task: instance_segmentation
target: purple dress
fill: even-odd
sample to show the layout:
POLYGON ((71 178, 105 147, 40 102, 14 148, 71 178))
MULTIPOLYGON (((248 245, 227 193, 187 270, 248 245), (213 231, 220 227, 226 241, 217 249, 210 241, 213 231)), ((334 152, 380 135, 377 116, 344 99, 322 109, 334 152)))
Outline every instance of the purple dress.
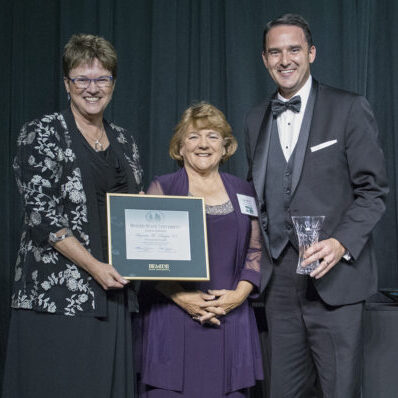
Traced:
MULTIPOLYGON (((163 397, 218 398, 223 397, 235 398, 248 396, 248 388, 255 384, 256 379, 262 379, 261 353, 254 313, 247 300, 243 304, 220 319, 221 327, 201 325, 170 300, 154 290, 145 294, 142 307, 143 321, 142 382, 140 388, 140 397, 163 397)), ((260 276, 261 243, 259 234, 253 233, 252 224, 257 225, 257 221, 241 214, 234 199, 236 194, 230 185, 229 179, 238 180, 247 190, 237 189, 239 193, 252 195, 250 185, 244 181, 228 175, 222 175, 223 181, 230 198, 229 204, 218 206, 209 206, 208 210, 216 214, 207 214, 208 245, 211 281, 184 283, 185 290, 234 289, 240 280, 248 280, 258 288, 260 276), (246 249, 243 257, 239 245, 246 249), (239 267, 242 257, 247 261, 239 267)), ((177 173, 156 179, 149 189, 151 194, 180 194, 188 190, 187 178, 184 168, 177 173), (182 180, 181 187, 174 182, 175 176, 182 180), (168 189, 169 180, 172 188, 168 189)))

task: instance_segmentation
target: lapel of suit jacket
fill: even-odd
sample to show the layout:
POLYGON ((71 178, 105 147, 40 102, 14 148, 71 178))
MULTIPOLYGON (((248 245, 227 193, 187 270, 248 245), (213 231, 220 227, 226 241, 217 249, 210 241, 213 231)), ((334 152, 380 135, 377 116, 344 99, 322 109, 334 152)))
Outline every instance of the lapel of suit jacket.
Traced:
POLYGON ((313 78, 310 94, 307 103, 301 127, 297 144, 295 149, 295 153, 294 166, 292 176, 292 190, 291 188, 292 195, 297 187, 301 174, 302 170, 310 132, 313 113, 317 92, 318 84, 313 78))
POLYGON ((252 172, 253 182, 257 195, 261 208, 264 200, 264 191, 267 163, 273 118, 272 119, 271 108, 269 104, 268 104, 262 120, 254 153, 253 159, 253 163, 252 172))

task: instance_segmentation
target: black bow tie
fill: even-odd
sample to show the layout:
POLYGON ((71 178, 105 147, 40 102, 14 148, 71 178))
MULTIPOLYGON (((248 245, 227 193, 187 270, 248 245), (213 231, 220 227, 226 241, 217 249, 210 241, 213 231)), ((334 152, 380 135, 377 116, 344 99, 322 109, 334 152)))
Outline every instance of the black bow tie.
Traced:
POLYGON ((300 111, 301 105, 301 97, 299 96, 294 96, 294 97, 290 99, 291 100, 285 102, 278 99, 275 99, 271 100, 271 106, 272 112, 275 117, 279 116, 280 114, 289 109, 294 112, 298 113, 300 111))

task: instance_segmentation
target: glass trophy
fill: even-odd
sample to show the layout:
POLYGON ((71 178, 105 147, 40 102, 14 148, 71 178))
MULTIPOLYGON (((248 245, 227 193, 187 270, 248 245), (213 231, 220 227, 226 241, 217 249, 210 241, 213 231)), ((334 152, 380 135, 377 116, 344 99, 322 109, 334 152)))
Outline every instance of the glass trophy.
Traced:
POLYGON ((319 233, 325 218, 325 216, 292 216, 292 220, 294 225, 299 245, 299 257, 298 264, 296 272, 299 274, 309 274, 319 266, 319 260, 314 261, 306 266, 302 267, 303 258, 305 250, 315 243, 317 243, 319 238, 319 233))

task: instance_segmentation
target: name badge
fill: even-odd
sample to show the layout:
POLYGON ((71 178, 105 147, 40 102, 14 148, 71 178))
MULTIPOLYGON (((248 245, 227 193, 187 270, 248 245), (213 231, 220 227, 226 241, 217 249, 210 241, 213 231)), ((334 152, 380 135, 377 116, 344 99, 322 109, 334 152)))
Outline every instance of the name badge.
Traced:
POLYGON ((241 194, 237 194, 238 201, 240 206, 240 210, 242 214, 245 214, 251 216, 258 217, 258 213, 255 199, 253 197, 241 194))

